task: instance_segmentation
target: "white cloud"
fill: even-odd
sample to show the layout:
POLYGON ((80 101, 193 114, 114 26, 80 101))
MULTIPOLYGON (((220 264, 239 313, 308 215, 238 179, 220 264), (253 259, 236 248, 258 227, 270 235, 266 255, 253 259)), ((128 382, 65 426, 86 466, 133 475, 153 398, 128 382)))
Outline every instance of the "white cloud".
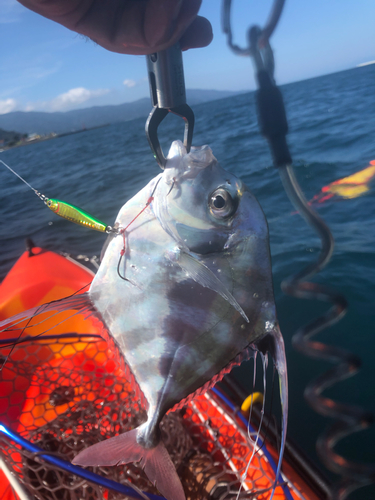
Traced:
POLYGON ((105 95, 111 92, 109 89, 102 89, 90 90, 83 87, 78 87, 61 94, 51 100, 28 102, 22 108, 23 111, 44 111, 48 112, 63 111, 78 109, 80 105, 88 101, 105 95))
POLYGON ((123 82, 124 85, 129 88, 136 86, 137 82, 131 79, 125 79, 123 82))
POLYGON ((1 100, 0 101, 0 114, 4 114, 8 113, 12 111, 16 108, 17 104, 16 100, 11 98, 7 98, 9 99, 1 100))
POLYGON ((90 99, 104 95, 110 92, 110 89, 105 89, 89 90, 82 87, 71 89, 67 92, 59 95, 55 98, 49 101, 43 103, 43 108, 50 111, 58 111, 74 107, 78 104, 82 104, 90 99))

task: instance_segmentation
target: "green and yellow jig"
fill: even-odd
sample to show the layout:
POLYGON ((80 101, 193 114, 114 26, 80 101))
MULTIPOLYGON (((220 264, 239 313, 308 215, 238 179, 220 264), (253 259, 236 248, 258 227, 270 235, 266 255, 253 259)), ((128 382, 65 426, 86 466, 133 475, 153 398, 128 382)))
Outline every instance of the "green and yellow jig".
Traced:
POLYGON ((44 202, 51 211, 63 218, 82 226, 91 228, 97 231, 108 233, 119 233, 118 229, 114 228, 102 222, 86 212, 75 206, 66 202, 57 199, 49 198, 39 192, 9 166, 4 162, 1 159, 0 162, 22 181, 44 202))

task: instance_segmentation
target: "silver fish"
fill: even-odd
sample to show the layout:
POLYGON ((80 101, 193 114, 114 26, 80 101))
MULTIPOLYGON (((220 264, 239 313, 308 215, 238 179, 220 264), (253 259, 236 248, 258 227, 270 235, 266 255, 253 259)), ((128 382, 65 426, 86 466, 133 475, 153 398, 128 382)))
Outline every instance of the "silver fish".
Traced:
POLYGON ((111 236, 98 271, 87 294, 68 299, 54 308, 72 308, 89 311, 100 319, 108 336, 113 339, 147 401, 147 421, 136 429, 91 446, 76 456, 73 463, 84 466, 113 465, 140 462, 150 480, 168 500, 185 500, 183 488, 168 453, 161 440, 159 425, 167 410, 179 408, 195 394, 211 387, 234 366, 251 357, 255 350, 270 351, 279 374, 283 415, 283 432, 278 474, 285 442, 287 411, 287 379, 284 344, 277 322, 273 294, 267 223, 258 202, 242 181, 222 168, 208 146, 193 148, 188 155, 181 141, 172 144, 165 170, 123 206, 118 215, 115 228, 128 228, 120 235, 111 236))

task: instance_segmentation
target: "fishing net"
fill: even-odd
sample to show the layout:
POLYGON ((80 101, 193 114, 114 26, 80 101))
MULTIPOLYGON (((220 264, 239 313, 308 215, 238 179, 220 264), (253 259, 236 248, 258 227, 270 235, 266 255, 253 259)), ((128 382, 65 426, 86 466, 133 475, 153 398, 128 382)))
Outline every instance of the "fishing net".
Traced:
MULTIPOLYGON (((105 341, 96 337, 62 338, 54 340, 32 340, 16 347, 1 372, 0 387, 0 422, 52 456, 59 457, 69 462, 82 450, 102 440, 137 427, 146 419, 146 413, 131 384, 105 341)), ((246 474, 240 498, 269 499, 275 476, 275 457, 264 447, 255 454, 247 471, 246 470, 253 448, 246 426, 239 419, 235 408, 227 406, 216 394, 211 391, 196 398, 180 411, 167 414, 161 423, 162 437, 182 482, 188 500, 210 499, 227 500, 236 498, 242 475, 246 474)), ((6 469, 15 475, 27 498, 42 500, 111 500, 134 498, 85 480, 69 471, 62 470, 46 462, 39 454, 28 451, 0 432, 1 456, 6 469)), ((133 464, 124 466, 87 468, 102 476, 135 488, 141 498, 147 498, 143 492, 159 495, 140 468, 133 464)), ((276 487, 274 499, 295 498, 316 498, 302 494, 302 487, 295 483, 289 485, 287 497, 285 487, 276 487)), ((4 477, 0 477, 0 497, 5 500, 17 499, 16 493, 4 477)), ((284 473, 283 480, 289 481, 284 473)))

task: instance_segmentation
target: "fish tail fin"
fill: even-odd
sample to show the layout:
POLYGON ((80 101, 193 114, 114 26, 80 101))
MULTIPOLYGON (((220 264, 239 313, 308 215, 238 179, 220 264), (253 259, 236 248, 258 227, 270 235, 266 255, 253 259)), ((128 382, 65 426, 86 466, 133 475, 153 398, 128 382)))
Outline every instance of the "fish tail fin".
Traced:
POLYGON ((137 438, 139 434, 139 428, 98 443, 84 450, 77 455, 72 462, 74 465, 89 466, 109 466, 120 465, 138 461, 138 465, 143 468, 150 482, 155 485, 162 495, 168 500, 186 500, 182 485, 172 461, 164 444, 160 441, 156 447, 147 449, 138 443, 137 438))

